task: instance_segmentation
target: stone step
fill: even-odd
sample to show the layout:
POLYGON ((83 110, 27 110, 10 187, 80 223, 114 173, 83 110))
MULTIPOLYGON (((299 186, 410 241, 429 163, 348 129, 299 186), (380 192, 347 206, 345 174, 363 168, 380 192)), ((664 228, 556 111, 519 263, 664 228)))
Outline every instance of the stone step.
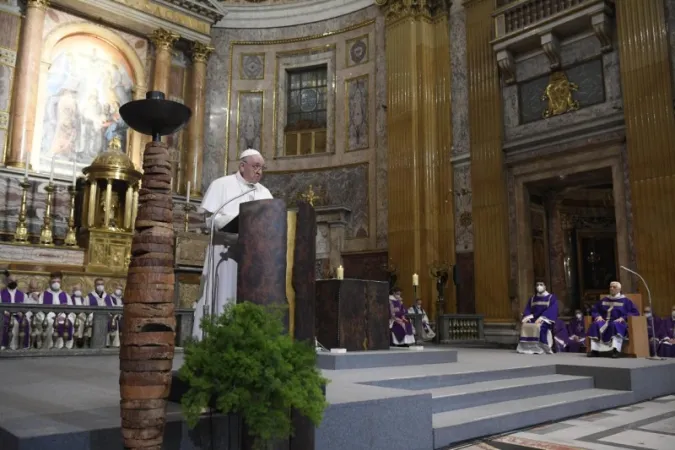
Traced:
POLYGON ((534 366, 496 370, 492 369, 480 370, 476 370, 447 374, 430 375, 415 377, 399 377, 365 383, 373 386, 402 389, 407 390, 427 390, 447 387, 502 380, 540 376, 551 376, 556 374, 556 369, 555 365, 548 365, 544 366, 534 366))
POLYGON ((430 390, 433 399, 432 403, 433 413, 438 413, 502 402, 540 396, 594 388, 593 377, 585 377, 561 375, 546 375, 533 377, 498 380, 434 389, 430 390))
POLYGON ((633 403, 633 394, 629 391, 622 391, 595 389, 585 389, 575 391, 502 402, 475 407, 433 414, 434 449, 442 449, 449 445, 541 424, 626 405, 633 403))
POLYGON ((440 348, 425 348, 421 350, 398 349, 362 352, 331 353, 327 352, 317 353, 317 367, 321 369, 328 370, 367 369, 386 367, 395 367, 429 365, 453 363, 457 362, 457 351, 440 348))

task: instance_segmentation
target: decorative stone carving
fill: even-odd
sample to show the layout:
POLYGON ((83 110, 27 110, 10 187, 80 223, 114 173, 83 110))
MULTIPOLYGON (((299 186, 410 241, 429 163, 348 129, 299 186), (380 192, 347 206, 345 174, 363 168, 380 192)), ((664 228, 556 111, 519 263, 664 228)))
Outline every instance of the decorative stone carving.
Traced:
POLYGON ((542 48, 548 59, 550 64, 550 68, 554 70, 560 68, 561 63, 560 58, 560 44, 558 38, 552 33, 547 33, 540 36, 540 40, 542 48))
POLYGON ((612 51, 612 41, 611 18, 606 12, 602 12, 591 17, 591 22, 593 30, 601 45, 601 51, 604 53, 612 51))
POLYGON ((513 56, 511 52, 507 50, 502 50, 497 53, 497 60, 498 66, 503 77, 504 81, 507 85, 512 84, 516 81, 515 62, 513 56))
POLYGON ((174 43, 178 40, 180 36, 174 32, 165 30, 160 28, 153 31, 149 38, 155 46, 156 48, 169 51, 173 48, 174 43))
POLYGON ((205 63, 209 60, 210 55, 214 50, 214 48, 208 45, 198 42, 194 42, 192 46, 190 54, 193 62, 205 63))
POLYGON ((394 22, 405 17, 423 17, 431 19, 439 16, 443 14, 449 14, 450 0, 375 0, 376 4, 385 8, 385 17, 387 22, 394 22))

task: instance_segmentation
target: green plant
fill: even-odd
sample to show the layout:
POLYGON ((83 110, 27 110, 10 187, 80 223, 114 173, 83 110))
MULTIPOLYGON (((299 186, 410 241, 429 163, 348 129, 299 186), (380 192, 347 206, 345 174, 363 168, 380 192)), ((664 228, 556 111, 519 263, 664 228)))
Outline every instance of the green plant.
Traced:
POLYGON ((179 372, 179 377, 190 386, 182 399, 182 409, 190 427, 195 427, 204 408, 211 406, 218 412, 225 414, 232 413, 239 415, 245 423, 248 433, 258 448, 274 440, 286 439, 293 434, 290 412, 293 408, 317 425, 321 422, 322 416, 327 404, 321 388, 328 382, 316 367, 316 353, 313 343, 294 341, 284 330, 282 318, 285 309, 265 307, 248 302, 229 306, 213 323, 208 316, 201 321, 205 334, 204 340, 187 344, 185 348, 184 363, 179 372))

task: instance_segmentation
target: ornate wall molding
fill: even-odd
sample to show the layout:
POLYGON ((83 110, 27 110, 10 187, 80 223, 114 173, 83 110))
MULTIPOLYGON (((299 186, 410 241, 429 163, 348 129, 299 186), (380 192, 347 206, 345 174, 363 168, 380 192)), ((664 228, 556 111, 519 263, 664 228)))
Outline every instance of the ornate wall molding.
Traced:
POLYGON ((450 8, 451 0, 375 0, 376 4, 384 8, 387 23, 393 23, 406 17, 421 18, 429 20, 433 20, 440 17, 448 15, 450 8))

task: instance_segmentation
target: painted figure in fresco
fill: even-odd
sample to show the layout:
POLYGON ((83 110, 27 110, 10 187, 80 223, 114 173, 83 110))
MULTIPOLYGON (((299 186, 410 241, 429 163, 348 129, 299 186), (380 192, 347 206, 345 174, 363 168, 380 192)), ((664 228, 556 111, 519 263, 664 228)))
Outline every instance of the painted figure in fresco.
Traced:
POLYGON ((244 119, 239 140, 239 148, 244 150, 251 148, 260 148, 259 127, 252 111, 249 112, 244 119))

